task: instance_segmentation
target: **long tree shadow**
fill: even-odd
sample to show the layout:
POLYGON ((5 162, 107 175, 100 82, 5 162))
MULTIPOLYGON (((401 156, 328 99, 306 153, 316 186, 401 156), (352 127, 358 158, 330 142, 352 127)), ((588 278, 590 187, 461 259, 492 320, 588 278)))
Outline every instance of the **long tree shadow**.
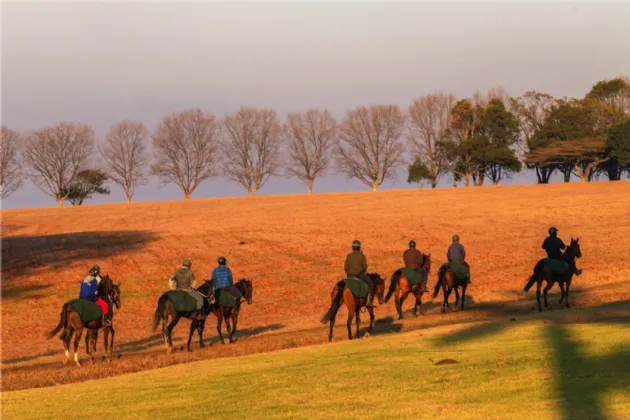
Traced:
POLYGON ((157 239, 157 235, 150 231, 92 231, 39 236, 17 236, 2 238, 2 262, 3 288, 17 276, 31 276, 36 270, 38 275, 66 267, 72 262, 80 260, 101 260, 119 254, 136 251, 148 243, 157 239))
MULTIPOLYGON (((555 365, 553 375, 556 379, 556 390, 562 405, 563 418, 568 419, 578 418, 597 419, 607 419, 602 403, 606 391, 627 389, 630 372, 630 344, 624 344, 603 355, 593 356, 587 354, 584 343, 571 337, 570 331, 566 324, 577 323, 601 323, 627 325, 630 311, 630 300, 608 303, 578 311, 567 310, 542 313, 542 317, 548 325, 544 330, 547 340, 552 348, 555 365)), ((437 337, 434 341, 436 345, 452 348, 454 344, 464 343, 498 334, 517 325, 513 317, 511 320, 479 324, 468 328, 463 328, 454 333, 437 337)), ((533 315, 531 319, 541 319, 541 315, 533 315)))

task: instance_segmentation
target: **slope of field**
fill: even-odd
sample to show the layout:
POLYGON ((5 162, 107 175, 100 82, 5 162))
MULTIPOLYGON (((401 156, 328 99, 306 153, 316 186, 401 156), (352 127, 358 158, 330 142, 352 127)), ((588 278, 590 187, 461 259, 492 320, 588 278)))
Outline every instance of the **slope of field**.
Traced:
MULTIPOLYGON (((453 233, 458 233, 468 252, 473 278, 466 312, 439 314, 437 300, 426 305, 427 316, 418 321, 406 319, 401 323, 388 318, 395 313, 393 302, 377 308, 376 334, 410 329, 532 312, 535 295, 520 292, 536 261, 544 255, 540 247, 549 225, 556 225, 566 243, 571 235, 579 236, 584 257, 577 264, 585 273, 575 281, 571 298, 574 307, 599 306, 630 298, 630 182, 573 184, 339 194, 318 194, 310 196, 271 196, 94 206, 3 211, 2 260, 2 362, 4 390, 71 382, 210 357, 239 355, 325 342, 326 328, 317 322, 329 304, 331 287, 342 275, 343 261, 353 239, 361 239, 371 270, 388 277, 403 264, 401 257, 409 239, 416 239, 420 250, 433 253, 432 285, 453 233), (148 329, 158 296, 167 288, 167 279, 185 257, 192 259, 197 279, 208 278, 219 255, 225 255, 237 278, 252 277, 255 289, 253 305, 244 307, 239 323, 241 341, 234 345, 165 357, 160 336, 148 329), (122 308, 116 315, 116 348, 123 359, 82 369, 60 368, 62 346, 58 339, 45 340, 42 336, 56 325, 62 303, 78 294, 79 282, 96 262, 122 286, 122 308)), ((184 321, 174 330, 178 340, 187 335, 188 321, 184 321)), ((213 317, 205 331, 208 340, 217 340, 213 317)), ((346 340, 344 328, 339 327, 334 340, 346 340)), ((551 307, 559 308, 554 295, 551 307)), ((346 317, 343 309, 338 320, 346 317)))
POLYGON ((3 414, 6 419, 40 419, 43 412, 49 418, 73 418, 79 409, 83 417, 96 418, 105 413, 114 418, 358 418, 410 418, 479 419, 621 419, 630 417, 630 392, 627 386, 630 375, 630 345, 630 330, 626 324, 566 324, 538 320, 524 323, 478 323, 464 327, 442 327, 392 336, 384 336, 348 343, 316 346, 219 361, 205 361, 55 388, 5 392, 3 414))

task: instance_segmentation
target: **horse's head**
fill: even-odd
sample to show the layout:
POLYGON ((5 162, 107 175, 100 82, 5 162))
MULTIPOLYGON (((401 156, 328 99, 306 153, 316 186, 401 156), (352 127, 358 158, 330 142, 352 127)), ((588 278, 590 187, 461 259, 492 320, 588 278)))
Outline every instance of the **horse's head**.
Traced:
POLYGON ((378 299, 379 304, 384 304, 385 284, 385 280, 377 273, 368 273, 367 276, 371 278, 374 284, 375 290, 375 294, 378 299))
POLYGON ((571 238, 571 242, 568 248, 567 249, 566 253, 570 253, 569 255, 572 257, 578 258, 578 259, 582 257, 582 255, 579 243, 579 238, 575 239, 571 238))
POLYGON ((100 295, 108 297, 111 302, 113 302, 117 309, 120 309, 121 305, 121 299, 120 284, 116 285, 110 277, 109 274, 103 276, 100 284, 99 285, 99 293, 100 295))
POLYGON ((432 272, 431 271, 431 255, 430 253, 428 254, 423 254, 423 261, 422 268, 428 273, 432 272))
POLYGON ((253 285, 252 280, 246 279, 241 279, 235 286, 240 290, 243 296, 247 302, 248 304, 252 304, 253 300, 253 285))

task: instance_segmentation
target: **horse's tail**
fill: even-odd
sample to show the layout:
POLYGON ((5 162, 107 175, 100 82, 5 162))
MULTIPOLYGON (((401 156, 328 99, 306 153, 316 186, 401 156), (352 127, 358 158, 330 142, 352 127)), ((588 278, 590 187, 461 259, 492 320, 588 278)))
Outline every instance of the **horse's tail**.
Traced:
POLYGON ((538 278, 540 274, 540 269, 541 263, 540 261, 535 265, 533 273, 529 278, 523 290, 524 292, 528 292, 532 286, 536 283, 538 278))
POLYGON ((69 303, 65 303, 62 308, 60 315, 60 320, 57 326, 53 330, 46 334, 46 339, 49 339, 56 335, 60 330, 66 326, 67 322, 67 317, 68 307, 69 303))
POLYGON ((398 270, 393 273, 391 280, 389 289, 385 299, 386 304, 391 298, 391 297, 395 291, 401 276, 402 272, 401 270, 398 270))
POLYGON ((154 314, 152 326, 152 331, 155 331, 157 328, 161 319, 164 317, 165 311, 165 306, 167 299, 168 301, 168 295, 164 294, 159 298, 158 303, 156 310, 154 314))
POLYGON ((336 285, 337 292, 333 300, 329 309, 325 315, 321 318, 321 323, 325 324, 331 320, 335 319, 337 313, 342 304, 343 292, 346 286, 346 285, 342 280, 336 285))
POLYGON ((438 271, 438 280, 435 285, 432 297, 435 298, 437 297, 439 290, 443 280, 444 274, 446 268, 445 267, 441 267, 438 271))

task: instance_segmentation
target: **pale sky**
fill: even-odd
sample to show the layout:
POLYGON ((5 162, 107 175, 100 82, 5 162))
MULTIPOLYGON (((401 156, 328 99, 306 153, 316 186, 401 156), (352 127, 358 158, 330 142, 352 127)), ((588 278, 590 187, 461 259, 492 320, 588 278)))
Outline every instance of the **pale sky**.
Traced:
MULTIPOLYGON (((2 123, 17 131, 35 129, 64 120, 91 124, 101 140, 110 126, 125 118, 141 120, 151 131, 166 114, 195 106, 221 116, 242 106, 273 107, 283 120, 287 112, 316 107, 329 108, 339 120, 346 109, 361 105, 392 103, 407 108, 414 98, 441 89, 463 98, 501 84, 515 97, 530 89, 561 96, 583 96, 597 80, 630 73, 630 3, 542 3, 312 2, 182 2, 94 3, 76 2, 14 3, 2 2, 3 49, 2 56, 2 123)), ((54 206, 55 201, 28 184, 1 204, 4 208, 54 206)), ((245 195, 243 187, 218 177, 204 182, 192 198, 245 195)), ((366 185, 332 174, 315 182, 314 192, 368 190, 366 185)), ((138 189, 135 201, 182 198, 182 194, 175 185, 159 189, 155 181, 138 189)), ((257 194, 303 193, 307 188, 297 180, 274 178, 257 194)), ((382 188, 417 188, 406 183, 406 168, 400 168, 398 180, 385 183, 382 188)), ((95 199, 89 203, 124 201, 122 189, 112 185, 112 195, 95 199)), ((505 183, 534 182, 531 173, 505 183)))

